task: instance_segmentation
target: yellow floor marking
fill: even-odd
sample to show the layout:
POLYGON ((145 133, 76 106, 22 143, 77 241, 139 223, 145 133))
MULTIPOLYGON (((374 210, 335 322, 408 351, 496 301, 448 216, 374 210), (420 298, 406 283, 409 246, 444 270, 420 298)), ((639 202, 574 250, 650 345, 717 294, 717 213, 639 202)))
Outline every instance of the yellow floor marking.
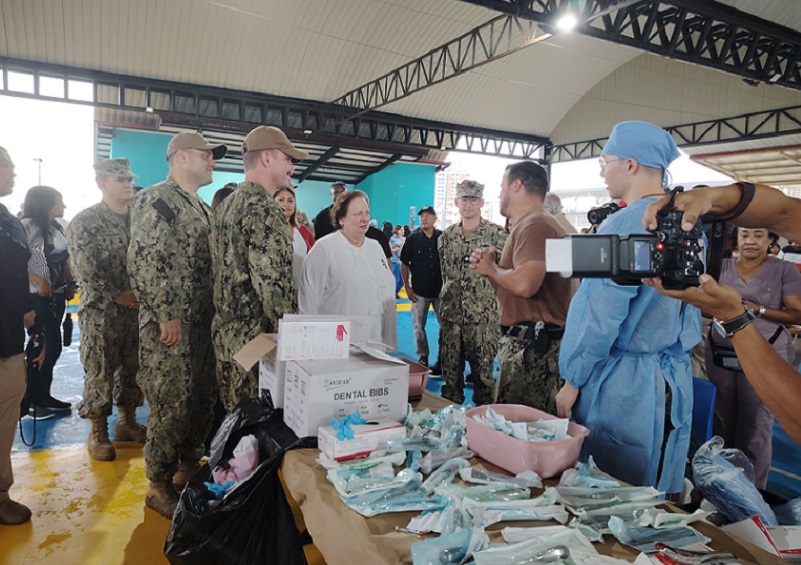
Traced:
POLYGON ((168 564, 162 552, 170 522, 143 505, 144 497, 149 484, 145 477, 141 446, 130 443, 118 443, 117 448, 118 459, 112 462, 92 461, 84 447, 69 448, 11 454, 16 480, 10 492, 15 499, 29 506, 33 513, 32 522, 21 526, 0 526, 0 563, 17 564, 35 563, 44 565, 99 564, 168 564))

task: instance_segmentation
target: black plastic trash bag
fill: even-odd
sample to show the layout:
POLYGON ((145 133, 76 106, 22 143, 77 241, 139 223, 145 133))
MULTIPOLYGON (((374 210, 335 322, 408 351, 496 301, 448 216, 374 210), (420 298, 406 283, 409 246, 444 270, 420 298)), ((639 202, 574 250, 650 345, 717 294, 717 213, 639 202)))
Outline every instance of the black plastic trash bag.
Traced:
POLYGON ((300 536, 277 474, 285 451, 301 447, 316 447, 316 438, 299 439, 282 421, 282 412, 256 400, 248 400, 241 403, 223 422, 212 443, 209 465, 203 466, 189 482, 181 495, 165 544, 164 553, 173 565, 242 564, 273 564, 306 565, 300 536), (203 482, 213 482, 211 472, 220 462, 228 459, 241 438, 251 434, 258 437, 260 464, 249 477, 214 508, 209 507, 210 494, 203 482))

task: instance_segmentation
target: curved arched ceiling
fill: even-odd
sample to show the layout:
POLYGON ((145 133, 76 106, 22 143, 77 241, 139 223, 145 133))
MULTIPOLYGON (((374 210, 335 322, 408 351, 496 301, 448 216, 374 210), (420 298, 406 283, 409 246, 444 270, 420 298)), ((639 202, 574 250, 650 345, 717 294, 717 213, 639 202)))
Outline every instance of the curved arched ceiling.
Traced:
MULTIPOLYGON (((122 75, 329 102, 495 18, 500 13, 477 4, 496 5, 505 1, 413 0, 55 0, 0 0, 0 57, 102 71, 122 75)), ((653 108, 654 121, 668 127, 673 116, 692 115, 698 103, 698 96, 678 96, 683 78, 669 69, 692 66, 644 54, 637 49, 577 34, 562 33, 381 107, 381 111, 417 118, 567 140, 587 139, 605 131, 622 103, 603 96, 619 96, 643 118, 653 108), (655 82, 664 86, 669 108, 662 108, 652 95, 654 81, 644 85, 632 79, 648 58, 670 64, 649 64, 651 75, 660 74, 655 82)), ((801 26, 801 13, 795 0, 729 0, 725 4, 797 31, 801 26)), ((796 99, 796 94, 762 97, 762 103, 750 100, 759 96, 741 88, 738 79, 712 69, 688 70, 722 77, 715 96, 741 97, 752 110, 764 109, 778 99, 796 99)), ((731 104, 706 105, 703 116, 726 117, 731 104)))

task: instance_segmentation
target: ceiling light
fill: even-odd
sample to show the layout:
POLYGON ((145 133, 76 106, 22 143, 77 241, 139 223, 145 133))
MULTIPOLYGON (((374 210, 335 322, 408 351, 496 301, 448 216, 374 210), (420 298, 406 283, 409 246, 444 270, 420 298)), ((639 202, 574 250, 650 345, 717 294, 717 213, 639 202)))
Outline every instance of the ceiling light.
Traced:
POLYGON ((304 131, 303 129, 303 134, 306 135, 311 135, 313 132, 313 130, 309 129, 305 129, 304 131))
POLYGON ((568 13, 563 16, 557 21, 557 26, 560 30, 565 31, 569 31, 573 30, 576 26, 578 21, 574 15, 568 13))
POLYGON ((148 113, 152 113, 154 112, 154 108, 150 107, 146 107, 145 111, 148 113))

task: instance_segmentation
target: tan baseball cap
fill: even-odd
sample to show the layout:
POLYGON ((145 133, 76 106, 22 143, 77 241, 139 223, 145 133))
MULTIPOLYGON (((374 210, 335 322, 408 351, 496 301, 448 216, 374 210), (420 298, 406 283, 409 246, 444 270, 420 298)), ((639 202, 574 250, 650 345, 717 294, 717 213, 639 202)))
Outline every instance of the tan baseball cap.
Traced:
POLYGON ((213 159, 218 160, 225 156, 227 152, 227 147, 222 144, 211 144, 200 134, 196 132, 181 132, 173 137, 168 146, 166 156, 168 159, 179 150, 195 149, 212 151, 213 159))
POLYGON ((271 126, 259 126, 248 133, 244 140, 242 148, 242 153, 277 149, 294 159, 301 160, 308 158, 308 153, 295 148, 283 131, 278 128, 271 126))

